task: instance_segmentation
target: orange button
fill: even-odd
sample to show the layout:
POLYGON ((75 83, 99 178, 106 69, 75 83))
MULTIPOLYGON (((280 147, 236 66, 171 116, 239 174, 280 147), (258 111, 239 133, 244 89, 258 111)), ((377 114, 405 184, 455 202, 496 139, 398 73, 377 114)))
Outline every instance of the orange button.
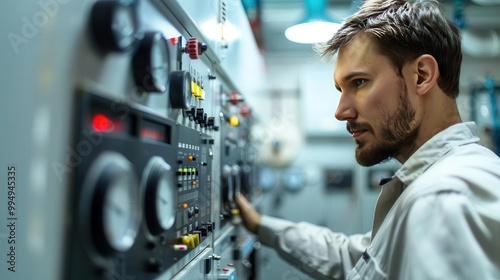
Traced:
POLYGON ((182 208, 186 209, 187 207, 188 209, 188 204, 187 203, 183 203, 182 206, 182 208))
POLYGON ((194 160, 193 159, 193 156, 192 155, 188 155, 187 159, 190 161, 194 160))
POLYGON ((192 185, 196 185, 198 183, 196 181, 192 181, 192 185))

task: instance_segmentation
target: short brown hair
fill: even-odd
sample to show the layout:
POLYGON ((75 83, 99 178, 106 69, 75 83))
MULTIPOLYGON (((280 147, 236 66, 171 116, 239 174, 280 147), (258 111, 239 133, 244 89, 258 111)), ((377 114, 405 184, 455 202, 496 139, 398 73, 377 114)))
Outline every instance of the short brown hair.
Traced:
POLYGON ((362 32, 373 35, 380 53, 390 59, 400 76, 404 64, 411 61, 424 54, 432 55, 436 60, 439 67, 440 76, 437 81, 439 86, 449 97, 457 98, 459 91, 459 80, 462 57, 460 36, 459 29, 448 19, 444 16, 437 1, 433 0, 416 2, 400 0, 367 0, 354 15, 348 18, 339 30, 330 41, 318 49, 322 56, 331 57, 342 47, 348 44, 357 33, 362 32))

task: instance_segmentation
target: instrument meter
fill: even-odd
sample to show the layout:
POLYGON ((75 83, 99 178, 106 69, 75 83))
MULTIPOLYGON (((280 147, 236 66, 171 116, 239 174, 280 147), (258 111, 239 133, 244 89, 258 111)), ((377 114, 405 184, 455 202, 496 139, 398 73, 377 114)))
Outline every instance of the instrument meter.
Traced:
POLYGON ((177 191, 170 165, 165 162, 161 157, 153 157, 146 166, 143 180, 144 182, 144 201, 146 222, 149 230, 152 234, 158 234, 171 228, 174 224, 176 211, 177 202, 176 197, 177 191))
POLYGON ((141 211, 140 204, 138 183, 131 163, 122 155, 116 152, 105 152, 99 156, 93 164, 85 180, 84 189, 91 196, 91 201, 90 205, 82 205, 83 209, 82 214, 88 214, 90 211, 90 217, 83 219, 91 222, 86 228, 91 228, 93 240, 98 250, 103 253, 124 252, 131 248, 135 240, 140 223, 141 211))
POLYGON ((161 32, 146 32, 140 42, 138 49, 133 58, 133 69, 136 85, 148 92, 165 92, 168 87, 170 67, 170 53, 167 41, 161 32))
POLYGON ((104 50, 122 52, 134 50, 137 45, 136 35, 138 28, 137 12, 135 6, 135 1, 123 1, 114 0, 110 1, 99 1, 94 4, 92 11, 92 28, 96 41, 104 50))

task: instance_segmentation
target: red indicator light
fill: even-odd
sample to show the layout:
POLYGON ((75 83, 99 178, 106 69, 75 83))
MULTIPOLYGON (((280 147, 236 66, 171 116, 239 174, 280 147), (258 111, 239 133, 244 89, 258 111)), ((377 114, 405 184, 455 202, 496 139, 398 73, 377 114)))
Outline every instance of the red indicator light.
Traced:
POLYGON ((95 131, 100 132, 108 132, 112 131, 113 127, 113 123, 108 117, 103 114, 98 114, 94 116, 92 120, 92 127, 95 131))
POLYGON ((170 42, 174 45, 178 43, 178 38, 176 37, 172 37, 171 39, 170 37, 170 42))
POLYGON ((158 132, 156 131, 151 131, 151 137, 154 139, 161 139, 158 132))

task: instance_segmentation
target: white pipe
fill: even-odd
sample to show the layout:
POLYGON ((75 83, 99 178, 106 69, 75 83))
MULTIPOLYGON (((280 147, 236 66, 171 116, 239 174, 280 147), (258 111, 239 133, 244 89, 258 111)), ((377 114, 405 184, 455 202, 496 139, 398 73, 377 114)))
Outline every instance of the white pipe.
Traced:
POLYGON ((462 52, 473 57, 500 57, 500 37, 498 33, 494 30, 472 30, 466 29, 462 31, 462 52))

